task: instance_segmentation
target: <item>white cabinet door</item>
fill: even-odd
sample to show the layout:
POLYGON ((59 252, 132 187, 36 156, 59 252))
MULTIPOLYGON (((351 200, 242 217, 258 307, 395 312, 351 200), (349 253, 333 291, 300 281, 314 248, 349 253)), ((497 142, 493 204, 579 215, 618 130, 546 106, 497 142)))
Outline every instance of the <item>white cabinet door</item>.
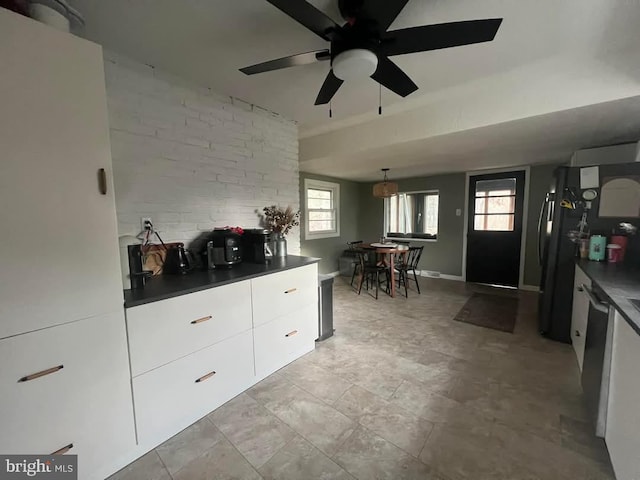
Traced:
POLYGON ((112 460, 125 454, 135 446, 132 397, 128 363, 124 315, 120 312, 58 326, 0 340, 0 423, 3 429, 0 438, 0 451, 7 454, 50 454, 72 444, 69 454, 77 454, 82 478, 96 478, 109 471, 112 460), (45 372, 49 373, 30 379, 32 375, 45 372))
POLYGON ((264 378, 304 354, 311 351, 315 348, 315 340, 318 336, 318 329, 317 322, 318 314, 317 305, 312 304, 260 326, 254 330, 254 340, 256 375, 256 381, 264 378))
POLYGON ((572 316, 571 333, 572 344, 577 357, 580 370, 582 370, 587 329, 589 309, 589 298, 583 290, 583 285, 591 289, 591 281, 587 275, 576 265, 575 269, 572 316))
POLYGON ((634 331, 624 318, 616 310, 614 320, 614 326, 607 420, 605 439, 617 480, 634 480, 640 478, 640 382, 638 378, 638 371, 640 367, 640 335, 634 331))
POLYGON ((318 286, 317 264, 313 264, 263 276, 252 280, 253 325, 256 327, 276 318, 299 309, 311 303, 317 304, 318 286))
POLYGON ((251 287, 249 281, 244 281, 131 308, 126 310, 132 373, 134 377, 155 368, 242 332, 251 329, 251 287))
POLYGON ((133 386, 139 443, 146 449, 151 448, 164 441, 246 389, 254 383, 254 370, 252 332, 250 330, 146 373, 133 379, 133 386))
POLYGON ((100 46, 0 8, 0 66, 0 144, 2 151, 0 163, 0 222, 2 226, 0 309, 0 338, 113 311, 123 302, 113 187, 111 177, 111 161, 102 54, 100 46), (106 169, 107 195, 101 195, 98 188, 98 170, 102 168, 106 169))

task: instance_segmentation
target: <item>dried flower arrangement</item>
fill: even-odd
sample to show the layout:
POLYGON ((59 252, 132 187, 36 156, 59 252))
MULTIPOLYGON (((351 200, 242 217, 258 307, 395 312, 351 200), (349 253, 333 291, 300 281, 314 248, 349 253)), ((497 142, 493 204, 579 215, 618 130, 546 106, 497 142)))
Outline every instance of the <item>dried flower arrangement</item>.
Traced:
POLYGON ((272 206, 264 207, 263 209, 266 226, 274 232, 285 236, 292 228, 299 225, 299 221, 300 211, 295 212, 289 205, 286 209, 273 205, 272 206))

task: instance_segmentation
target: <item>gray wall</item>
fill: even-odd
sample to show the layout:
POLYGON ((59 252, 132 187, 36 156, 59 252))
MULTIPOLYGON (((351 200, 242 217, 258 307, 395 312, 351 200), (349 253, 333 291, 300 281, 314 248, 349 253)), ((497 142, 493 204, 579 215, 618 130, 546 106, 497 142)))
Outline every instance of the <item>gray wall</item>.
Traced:
MULTIPOLYGON (((439 225, 438 240, 434 242, 415 242, 415 245, 425 246, 419 266, 421 270, 433 271, 456 276, 462 276, 462 257, 464 220, 465 172, 427 177, 398 180, 399 191, 438 190, 440 195, 439 204, 439 225), (462 215, 456 217, 456 209, 461 209, 462 215)), ((361 186, 360 193, 360 206, 363 212, 360 219, 359 228, 362 237, 366 240, 373 241, 379 239, 383 231, 383 201, 372 196, 372 183, 361 186)))
POLYGON ((339 270, 338 259, 346 247, 347 242, 361 239, 358 232, 358 218, 361 212, 359 203, 360 199, 360 184, 355 182, 312 174, 300 173, 300 201, 301 209, 304 209, 304 179, 308 178, 318 180, 333 182, 340 184, 340 236, 331 238, 306 240, 304 233, 304 211, 301 215, 301 254, 305 256, 320 257, 319 273, 330 273, 339 270))
MULTIPOLYGON (((436 189, 440 192, 439 237, 437 242, 415 242, 414 245, 425 245, 419 269, 457 276, 463 276, 462 256, 463 248, 466 174, 458 173, 436 176, 398 180, 399 191, 411 191, 436 189), (462 209, 462 216, 456 216, 456 209, 462 209)), ((540 269, 537 257, 537 227, 539 208, 550 185, 556 165, 540 165, 531 167, 530 174, 529 207, 525 245, 525 260, 524 281, 525 285, 539 286, 540 269)), ((378 239, 383 232, 383 201, 372 197, 372 184, 362 184, 360 188, 360 205, 364 213, 361 215, 358 230, 365 240, 378 239)))
MULTIPOLYGON (((423 270, 439 272, 444 275, 463 276, 462 255, 463 250, 466 173, 455 173, 421 178, 402 179, 398 181, 400 191, 438 190, 440 194, 439 233, 437 242, 414 242, 413 245, 423 245, 424 249, 419 268, 423 270), (456 216, 456 209, 461 209, 462 215, 456 216)), ((326 273, 338 270, 338 259, 348 241, 360 239, 366 242, 378 241, 383 233, 383 201, 372 196, 373 183, 359 183, 302 173, 300 180, 302 197, 304 178, 312 178, 341 183, 341 236, 335 238, 305 241, 302 233, 301 250, 303 255, 321 257, 320 271, 326 273)), ((537 257, 537 227, 539 208, 552 181, 553 172, 557 165, 539 165, 531 167, 529 182, 529 207, 525 245, 525 260, 524 281, 525 285, 539 286, 540 269, 537 257)))

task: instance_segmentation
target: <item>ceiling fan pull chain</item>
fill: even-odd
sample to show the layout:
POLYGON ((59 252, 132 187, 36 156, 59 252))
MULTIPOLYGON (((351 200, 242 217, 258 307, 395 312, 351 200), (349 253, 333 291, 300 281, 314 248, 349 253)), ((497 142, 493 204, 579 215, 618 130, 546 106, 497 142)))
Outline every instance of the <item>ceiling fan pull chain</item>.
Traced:
POLYGON ((331 100, 329 103, 329 118, 332 118, 332 109, 331 100))
POLYGON ((381 84, 379 84, 379 107, 378 111, 379 115, 382 115, 381 95, 381 84))

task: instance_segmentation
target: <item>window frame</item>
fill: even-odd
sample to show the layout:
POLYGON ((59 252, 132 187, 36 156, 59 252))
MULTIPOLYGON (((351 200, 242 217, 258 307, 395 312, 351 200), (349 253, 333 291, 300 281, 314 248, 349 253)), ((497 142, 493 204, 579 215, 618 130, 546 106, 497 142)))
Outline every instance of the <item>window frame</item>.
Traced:
POLYGON ((409 236, 405 237, 391 237, 387 236, 389 232, 389 217, 388 213, 389 205, 389 198, 384 198, 383 215, 384 218, 383 225, 384 230, 383 235, 385 239, 394 240, 405 240, 413 242, 437 242, 440 237, 440 208, 441 204, 440 199, 440 193, 438 189, 427 189, 429 190, 408 191, 398 192, 398 195, 421 194, 428 194, 437 195, 438 197, 437 226, 438 232, 434 238, 418 238, 409 236))
POLYGON ((339 237, 340 235, 340 184, 338 183, 305 178, 304 181, 304 224, 305 240, 310 240, 339 237), (335 214, 335 229, 330 231, 311 232, 309 229, 309 212, 314 210, 325 211, 328 209, 309 209, 308 202, 308 189, 330 190, 332 193, 331 197, 333 210, 335 214))

